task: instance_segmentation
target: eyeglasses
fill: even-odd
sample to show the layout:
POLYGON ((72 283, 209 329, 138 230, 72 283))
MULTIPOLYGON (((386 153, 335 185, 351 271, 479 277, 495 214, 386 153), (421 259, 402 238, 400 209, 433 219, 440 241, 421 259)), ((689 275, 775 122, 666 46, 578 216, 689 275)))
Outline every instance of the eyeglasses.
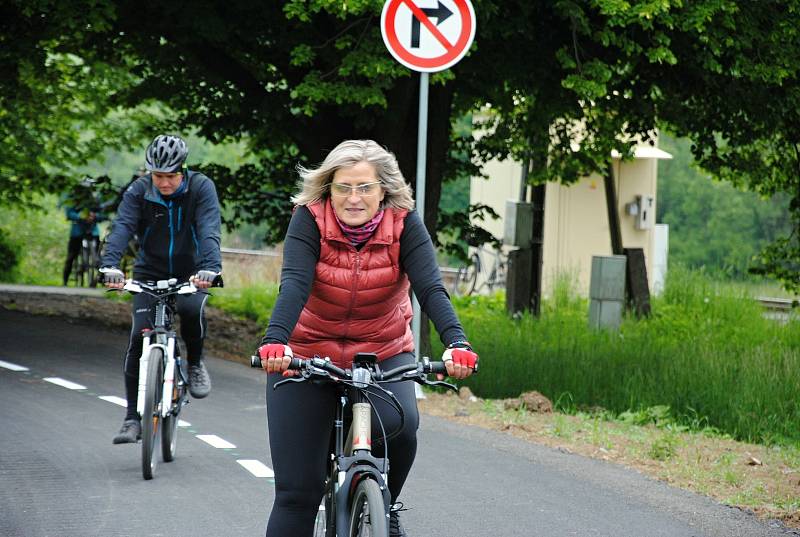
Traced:
POLYGON ((335 196, 350 196, 354 192, 357 196, 362 197, 375 195, 378 193, 381 182, 377 181, 378 182, 367 183, 355 186, 337 183, 330 183, 331 190, 331 194, 335 196))

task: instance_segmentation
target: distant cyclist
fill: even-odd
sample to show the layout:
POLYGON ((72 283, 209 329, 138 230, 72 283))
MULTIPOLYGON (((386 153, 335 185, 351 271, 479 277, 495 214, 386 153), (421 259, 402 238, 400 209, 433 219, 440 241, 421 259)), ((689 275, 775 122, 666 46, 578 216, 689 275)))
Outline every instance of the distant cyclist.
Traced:
MULTIPOLYGON (((189 170, 185 164, 188 153, 187 145, 181 137, 170 135, 158 135, 146 149, 145 164, 149 173, 137 179, 126 189, 101 258, 101 267, 113 269, 104 273, 105 286, 112 288, 122 288, 126 276, 119 268, 119 263, 131 237, 135 234, 140 237, 139 249, 134 263, 133 278, 144 282, 172 278, 185 281, 191 280, 199 288, 208 288, 221 270, 220 237, 220 207, 213 181, 202 173, 189 170)), ((152 327, 152 306, 155 299, 145 294, 136 294, 132 300, 133 322, 124 364, 127 411, 121 428, 113 443, 136 442, 141 435, 141 426, 137 413, 137 392, 143 329, 152 327)), ((211 390, 211 381, 203 359, 203 343, 206 333, 206 320, 203 314, 207 293, 200 293, 177 296, 177 307, 181 322, 181 334, 186 344, 191 396, 198 398, 206 397, 211 390)))
MULTIPOLYGON (((298 168, 303 181, 301 191, 292 199, 296 206, 284 242, 280 291, 259 354, 268 376, 267 403, 270 450, 275 473, 275 498, 266 532, 267 537, 305 537, 311 534, 322 495, 337 395, 336 386, 310 383, 290 384, 276 391, 273 386, 287 370, 291 357, 328 357, 340 367, 349 367, 356 352, 376 353, 384 370, 415 362, 413 337, 409 326, 412 316, 409 283, 447 348, 442 358, 451 376, 463 379, 471 374, 478 358, 467 341, 442 282, 431 239, 414 205, 412 195, 393 154, 371 140, 348 140, 336 146, 317 169, 298 168)), ((388 483, 392 502, 396 502, 416 456, 418 413, 413 383, 396 383, 391 388, 404 410, 405 422, 402 431, 387 442, 391 461, 388 483)), ((373 404, 388 432, 399 427, 399 416, 388 404, 376 398, 373 404)), ((390 512, 390 537, 406 536, 395 505, 390 512)), ((375 438, 377 452, 384 450, 375 438)))
MULTIPOLYGON (((95 189, 95 179, 85 178, 73 188, 62 203, 65 208, 66 217, 71 222, 67 253, 62 275, 62 284, 67 286, 74 261, 80 254, 83 238, 90 237, 95 244, 95 248, 99 247, 100 235, 98 223, 104 221, 107 217, 98 194, 95 189)), ((89 267, 91 271, 97 267, 89 267)))

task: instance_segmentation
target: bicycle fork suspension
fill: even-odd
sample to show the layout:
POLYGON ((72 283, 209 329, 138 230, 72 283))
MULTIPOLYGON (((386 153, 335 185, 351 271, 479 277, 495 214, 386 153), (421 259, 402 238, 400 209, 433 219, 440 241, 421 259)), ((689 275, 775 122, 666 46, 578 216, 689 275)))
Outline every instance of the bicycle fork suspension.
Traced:
POLYGON ((147 380, 147 375, 149 364, 150 355, 153 348, 161 347, 164 354, 164 358, 168 366, 164 372, 162 392, 162 405, 159 413, 162 417, 166 417, 166 413, 169 409, 169 404, 164 403, 172 400, 172 394, 174 383, 174 367, 169 367, 169 363, 174 355, 174 347, 175 341, 172 337, 168 340, 166 345, 158 343, 154 344, 151 343, 151 334, 144 337, 142 349, 142 354, 140 358, 137 403, 137 411, 141 417, 144 415, 144 406, 146 398, 147 380))

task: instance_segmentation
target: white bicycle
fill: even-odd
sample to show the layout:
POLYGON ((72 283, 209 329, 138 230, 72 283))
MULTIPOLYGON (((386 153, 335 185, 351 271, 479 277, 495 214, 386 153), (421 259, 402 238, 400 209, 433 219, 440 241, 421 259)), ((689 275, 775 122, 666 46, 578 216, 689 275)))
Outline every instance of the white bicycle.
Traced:
MULTIPOLYGON (((165 463, 174 460, 176 450, 178 418, 183 406, 188 403, 187 389, 189 384, 186 364, 182 358, 183 344, 172 327, 176 296, 196 293, 198 289, 190 282, 179 283, 176 278, 160 280, 152 284, 127 279, 122 290, 135 294, 145 293, 155 298, 153 328, 143 332, 143 344, 139 367, 137 409, 142 425, 142 472, 145 480, 152 479, 156 468, 155 449, 156 439, 160 432, 162 458, 165 463)), ((218 275, 212 286, 222 286, 222 279, 218 275)))

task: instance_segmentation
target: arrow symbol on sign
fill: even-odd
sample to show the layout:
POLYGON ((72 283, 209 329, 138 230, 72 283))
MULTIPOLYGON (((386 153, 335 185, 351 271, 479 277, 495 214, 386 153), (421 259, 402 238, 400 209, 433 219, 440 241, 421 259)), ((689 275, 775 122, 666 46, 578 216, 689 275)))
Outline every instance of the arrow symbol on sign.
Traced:
MULTIPOLYGON (((453 14, 449 9, 438 0, 437 1, 437 8, 422 8, 421 11, 429 18, 437 18, 437 22, 436 26, 438 26, 453 14)), ((419 48, 420 44, 420 21, 412 11, 411 46, 413 48, 419 48)))

